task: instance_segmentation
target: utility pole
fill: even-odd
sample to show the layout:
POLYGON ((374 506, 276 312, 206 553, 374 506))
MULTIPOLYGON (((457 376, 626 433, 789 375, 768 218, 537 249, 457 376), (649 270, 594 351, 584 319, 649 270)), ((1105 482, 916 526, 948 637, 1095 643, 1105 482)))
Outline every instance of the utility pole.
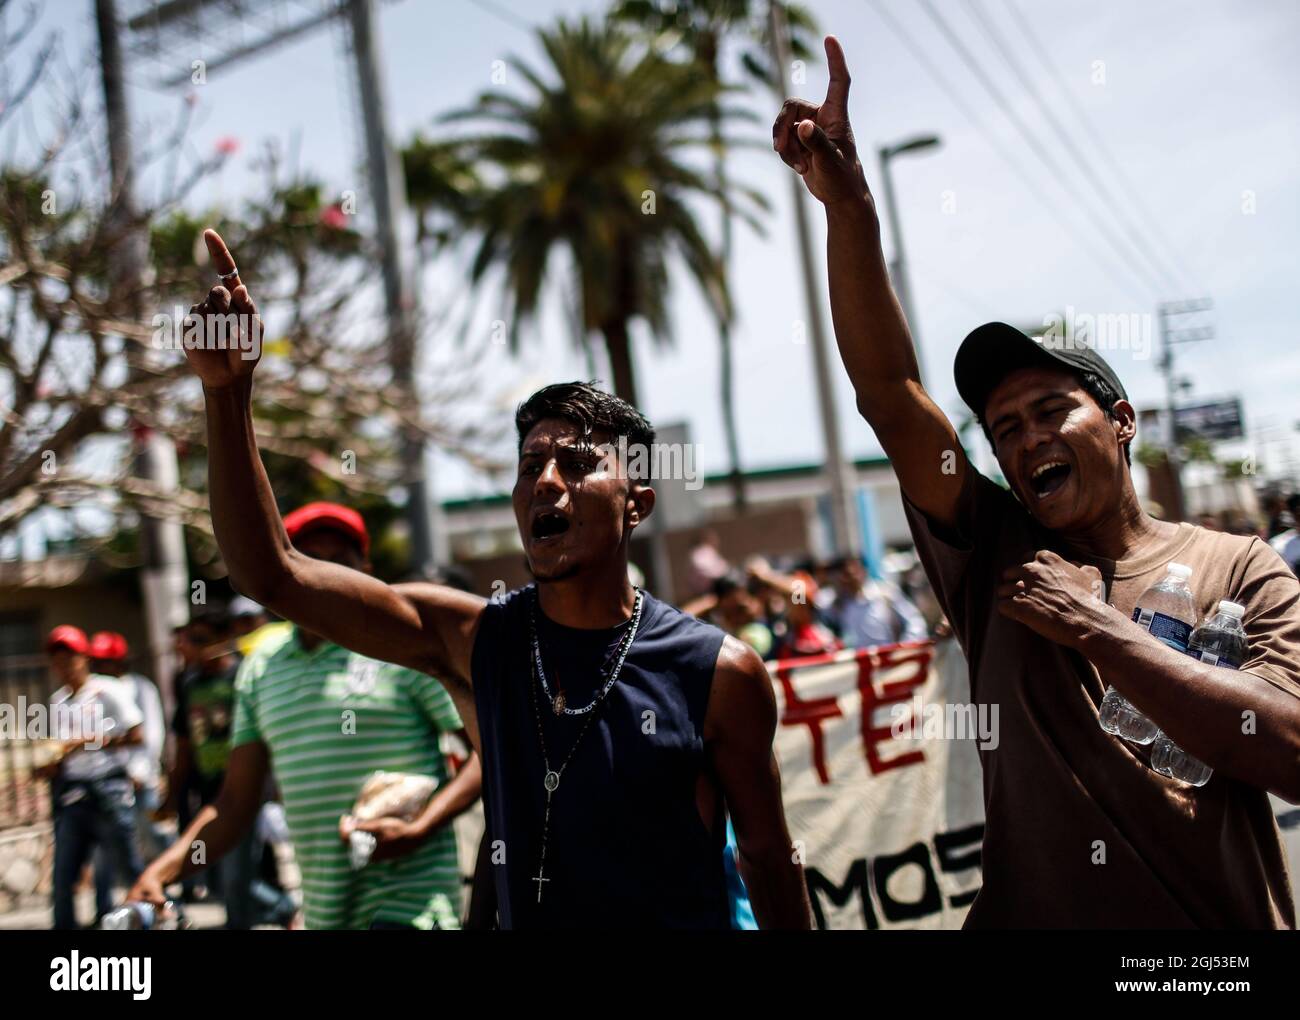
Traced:
MULTIPOLYGON (((373 203, 385 301, 391 372, 402 403, 398 438, 413 570, 422 573, 449 559, 445 530, 435 522, 440 509, 430 498, 431 485, 425 461, 426 444, 417 422, 420 405, 414 385, 418 331, 417 294, 400 230, 407 209, 401 165, 389 141, 373 0, 338 0, 303 12, 279 0, 161 0, 148 7, 143 7, 129 20, 128 27, 136 37, 136 51, 170 63, 177 48, 203 41, 207 72, 251 59, 336 21, 345 18, 358 88, 368 176, 373 203), (205 26, 221 23, 225 34, 212 35, 205 26), (285 8, 299 17, 286 23, 285 8)), ((189 69, 163 79, 163 85, 178 85, 190 81, 189 69)))
POLYGON ((1171 320, 1211 309, 1213 305, 1209 298, 1175 302, 1164 302, 1157 306, 1161 344, 1160 368, 1165 380, 1166 388, 1165 434, 1166 452, 1172 486, 1173 504, 1169 509, 1170 519, 1180 521, 1186 519, 1186 509, 1181 476, 1181 462, 1177 432, 1176 415, 1178 383, 1174 365, 1173 347, 1180 343, 1195 342, 1214 338, 1213 326, 1175 327, 1171 320))
MULTIPOLYGON (((419 400, 414 388, 416 297, 399 229, 406 210, 406 198, 400 163, 388 137, 383 86, 378 69, 380 61, 373 16, 373 0, 348 0, 347 10, 362 116, 369 176, 372 188, 389 331, 390 362, 394 381, 404 401, 403 416, 418 414, 419 400)), ((417 424, 406 422, 400 436, 400 456, 404 471, 412 567, 422 574, 447 559, 446 549, 436 551, 425 461, 425 442, 417 424)), ((445 546, 445 528, 436 529, 445 546)))
MULTIPOLYGON (((844 459, 840 438, 836 405, 822 307, 823 292, 815 267, 803 182, 797 175, 791 174, 792 196, 809 324, 808 333, 813 355, 814 371, 826 458, 825 468, 829 483, 832 538, 835 553, 859 555, 862 550, 860 531, 856 525, 857 509, 854 497, 856 481, 852 468, 844 459)), ((788 29, 780 0, 769 0, 770 38, 773 62, 777 69, 778 100, 783 100, 788 93, 787 73, 790 63, 788 29)))
MULTIPOLYGON (((96 0, 95 6, 111 176, 109 216, 113 240, 110 258, 111 287, 126 299, 133 322, 142 320, 141 299, 149 282, 148 242, 138 222, 133 193, 133 161, 130 120, 123 79, 123 60, 115 0, 96 0)), ((182 527, 178 519, 152 516, 147 510, 140 511, 141 585, 148 636, 150 669, 170 712, 172 688, 166 681, 173 671, 171 629, 187 620, 188 576, 182 527)), ((164 493, 176 491, 179 482, 176 452, 170 437, 155 430, 142 428, 135 430, 135 474, 164 493)), ((150 355, 148 351, 129 358, 131 378, 139 379, 144 373, 141 362, 150 355)))

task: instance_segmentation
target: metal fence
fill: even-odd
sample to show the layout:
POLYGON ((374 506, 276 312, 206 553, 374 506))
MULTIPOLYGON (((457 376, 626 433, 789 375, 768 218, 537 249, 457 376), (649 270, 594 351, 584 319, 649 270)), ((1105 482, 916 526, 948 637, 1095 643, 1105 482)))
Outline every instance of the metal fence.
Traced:
POLYGON ((0 655, 0 829, 47 820, 50 812, 48 784, 33 775, 33 738, 46 735, 31 730, 30 726, 38 717, 32 707, 47 705, 54 690, 45 657, 41 655, 0 655))

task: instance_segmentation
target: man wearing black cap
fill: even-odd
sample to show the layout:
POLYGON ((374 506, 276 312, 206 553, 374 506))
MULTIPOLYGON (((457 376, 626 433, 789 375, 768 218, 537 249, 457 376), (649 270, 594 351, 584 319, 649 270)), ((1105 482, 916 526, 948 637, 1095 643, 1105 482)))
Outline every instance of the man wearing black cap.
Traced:
POLYGON ((1032 338, 1002 323, 985 324, 966 337, 956 357, 956 385, 989 437, 1010 491, 981 476, 968 462, 955 430, 922 385, 909 332, 889 283, 874 203, 858 161, 847 112, 849 78, 840 44, 826 40, 830 85, 823 105, 789 99, 774 125, 774 147, 826 207, 831 301, 837 340, 863 414, 898 472, 919 554, 969 661, 973 700, 999 707, 1000 734, 994 750, 981 750, 986 810, 982 889, 966 920, 970 927, 1295 927, 1295 911, 1286 865, 1267 792, 1300 802, 1300 584, 1265 542, 1155 519, 1141 510, 1129 470, 1137 417, 1118 378, 1098 352, 1067 337, 1032 338), (1173 560, 1189 566, 1198 616, 1206 619, 1221 598, 1243 603, 1249 652, 1239 671, 1206 664, 1163 644, 1129 619, 1136 601, 1173 560), (1100 729, 1098 707, 1112 685, 1183 748, 1215 769, 1201 788, 1166 777, 1150 768, 1150 748, 1125 743, 1100 729))

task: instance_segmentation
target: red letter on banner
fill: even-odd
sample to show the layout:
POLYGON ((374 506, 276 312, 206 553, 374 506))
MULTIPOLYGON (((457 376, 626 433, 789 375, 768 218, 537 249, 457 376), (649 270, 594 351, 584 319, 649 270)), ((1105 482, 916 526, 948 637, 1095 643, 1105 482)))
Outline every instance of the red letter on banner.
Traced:
POLYGON ((860 723, 866 758, 873 775, 887 770, 924 761, 924 753, 920 750, 905 752, 889 759, 882 759, 879 753, 879 745, 893 738, 890 726, 873 726, 872 721, 877 707, 910 700, 914 690, 924 684, 932 656, 931 646, 919 647, 888 647, 875 652, 862 653, 859 657, 858 687, 861 695, 860 723), (914 668, 900 678, 883 684, 879 696, 873 681, 873 659, 878 659, 878 668, 883 669, 895 666, 909 666, 914 668))
POLYGON ((783 688, 784 700, 784 711, 780 723, 787 726, 808 725, 812 746, 813 763, 822 784, 829 785, 830 779, 825 759, 825 749, 821 723, 825 720, 843 715, 835 697, 823 697, 804 701, 798 697, 790 676, 791 664, 778 666, 777 677, 783 688))

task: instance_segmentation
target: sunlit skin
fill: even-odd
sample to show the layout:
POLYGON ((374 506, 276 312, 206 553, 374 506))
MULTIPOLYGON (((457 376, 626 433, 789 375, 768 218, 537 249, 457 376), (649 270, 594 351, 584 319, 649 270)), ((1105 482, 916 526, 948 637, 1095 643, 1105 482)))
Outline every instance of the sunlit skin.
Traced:
POLYGON ((1148 537, 1168 537, 1178 526, 1149 517, 1140 506, 1122 447, 1136 436, 1136 414, 1126 399, 1115 403, 1113 420, 1085 390, 1080 380, 1068 370, 1045 366, 1020 369, 1007 376, 991 393, 984 409, 998 463, 1014 494, 1039 524, 1059 534, 1082 551, 1117 560, 1148 537), (1041 496, 1032 485, 1033 470, 1050 461, 1062 461, 1070 467, 1066 477, 1056 490, 1041 496))
MULTIPOLYGON (((296 549, 311 558, 335 563, 369 574, 372 570, 371 562, 361 551, 353 539, 331 527, 317 527, 297 536, 294 545, 296 549)), ((298 627, 297 639, 301 647, 309 651, 318 646, 325 638, 298 627)))
POLYGON ((613 437, 597 433, 585 444, 578 424, 561 419, 544 419, 530 430, 521 447, 512 502, 529 569, 537 582, 541 607, 549 618, 565 625, 590 629, 614 626, 628 618, 635 598, 627 576, 629 542, 635 529, 652 511, 656 495, 650 487, 625 478, 599 447, 614 442, 613 437), (556 515, 563 519, 560 534, 538 534, 539 522, 556 515))

